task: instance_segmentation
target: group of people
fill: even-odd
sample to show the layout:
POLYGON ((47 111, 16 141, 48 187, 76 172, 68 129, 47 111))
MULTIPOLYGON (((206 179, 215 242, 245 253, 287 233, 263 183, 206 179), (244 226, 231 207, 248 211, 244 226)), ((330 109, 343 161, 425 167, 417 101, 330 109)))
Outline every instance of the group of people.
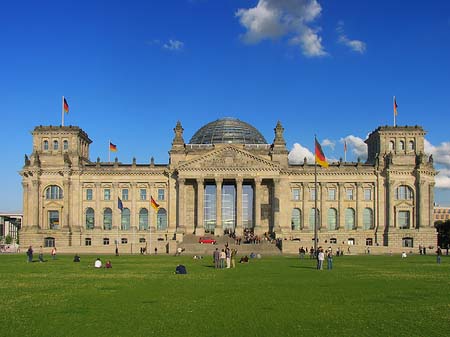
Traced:
MULTIPOLYGON (((102 268, 103 266, 103 264, 100 258, 97 258, 94 263, 94 268, 102 268)), ((104 268, 108 268, 106 269, 112 268, 112 265, 110 260, 107 260, 105 264, 104 268)))
POLYGON ((217 247, 213 253, 213 258, 214 266, 216 269, 231 268, 235 268, 235 259, 237 252, 236 248, 230 249, 227 244, 220 252, 217 247))
MULTIPOLYGON (((34 251, 31 245, 26 252, 27 258, 27 262, 33 262, 34 251)), ((44 260, 44 251, 42 246, 40 246, 38 256, 38 261, 41 262, 46 262, 46 260, 44 260)), ((56 259, 56 254, 57 250, 56 247, 52 247, 51 252, 52 261, 56 259)))
POLYGON ((324 251, 325 250, 321 247, 320 247, 316 250, 318 251, 317 258, 317 269, 319 270, 323 270, 323 264, 325 259, 325 255, 327 258, 327 269, 330 270, 333 268, 333 258, 332 249, 330 248, 324 251))

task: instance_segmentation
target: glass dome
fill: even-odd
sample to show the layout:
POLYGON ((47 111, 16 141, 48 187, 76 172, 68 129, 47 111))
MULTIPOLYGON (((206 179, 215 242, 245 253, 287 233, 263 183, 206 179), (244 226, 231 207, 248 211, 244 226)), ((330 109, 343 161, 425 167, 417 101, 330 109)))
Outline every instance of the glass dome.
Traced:
POLYGON ((265 139, 257 129, 250 125, 235 118, 223 118, 209 123, 198 130, 191 139, 189 143, 192 144, 221 144, 226 143, 249 144, 267 144, 265 139))

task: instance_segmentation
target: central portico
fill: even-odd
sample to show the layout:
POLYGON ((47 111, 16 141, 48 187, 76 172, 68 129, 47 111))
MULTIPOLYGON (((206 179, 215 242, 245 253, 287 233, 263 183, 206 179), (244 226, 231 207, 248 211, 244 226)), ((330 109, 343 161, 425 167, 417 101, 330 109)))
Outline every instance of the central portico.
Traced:
POLYGON ((279 189, 281 165, 277 162, 273 162, 271 154, 273 148, 255 128, 237 119, 225 118, 207 124, 194 135, 189 143, 184 145, 182 153, 176 148, 177 141, 181 141, 183 131, 180 124, 175 129, 175 137, 171 154, 172 164, 176 165, 172 176, 176 179, 177 197, 177 233, 202 235, 209 233, 219 236, 231 233, 241 236, 246 229, 258 235, 273 231, 278 209, 272 205, 279 205, 279 189))

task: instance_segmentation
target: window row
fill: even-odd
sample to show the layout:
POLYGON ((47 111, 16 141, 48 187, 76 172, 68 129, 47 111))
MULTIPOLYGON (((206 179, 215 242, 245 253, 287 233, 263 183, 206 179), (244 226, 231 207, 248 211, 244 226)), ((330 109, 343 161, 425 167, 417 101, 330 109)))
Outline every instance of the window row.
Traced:
MULTIPOLYGON (((103 245, 109 245, 110 243, 110 241, 116 243, 115 240, 110 240, 110 238, 106 237, 104 237, 103 240, 103 245)), ((85 238, 85 246, 92 246, 92 238, 85 238)), ((119 242, 122 244, 128 244, 128 238, 121 238, 119 242)), ((140 238, 139 239, 139 243, 146 243, 146 239, 142 237, 140 238)))
MULTIPOLYGON (((138 226, 139 230, 149 230, 149 212, 147 208, 142 208, 139 212, 138 226)), ((159 208, 157 213, 156 228, 158 230, 167 230, 167 211, 163 208, 159 208)), ((121 215, 121 221, 120 230, 130 230, 131 226, 131 216, 129 208, 123 208, 121 215)), ((102 215, 102 228, 105 230, 112 230, 112 208, 105 208, 102 215)), ((85 228, 89 230, 94 229, 95 225, 95 213, 94 209, 90 207, 86 209, 85 216, 85 228)))
MULTIPOLYGON (((130 192, 128 188, 123 188, 125 189, 121 189, 121 199, 122 201, 126 201, 131 200, 130 197, 130 192)), ((106 188, 104 189, 103 190, 103 200, 112 200, 112 193, 111 189, 107 188, 106 188)), ((139 197, 138 195, 139 200, 146 201, 144 200, 149 200, 147 192, 147 189, 139 189, 139 197)), ((88 187, 85 191, 85 199, 88 200, 93 200, 94 196, 93 189, 89 188, 88 187)), ((164 201, 166 197, 165 196, 165 189, 158 189, 157 196, 157 200, 160 201, 164 201)))
MULTIPOLYGON (((48 140, 44 140, 42 145, 42 149, 45 151, 48 151, 50 147, 50 144, 48 140)), ((53 140, 52 145, 52 150, 58 150, 59 148, 59 141, 57 140, 53 140)), ((69 144, 68 140, 63 140, 63 150, 68 150, 69 148, 69 144)))
MULTIPOLYGON (((332 201, 337 200, 337 188, 327 188, 327 200, 332 201)), ((356 200, 355 189, 353 188, 345 188, 345 200, 356 200)), ((293 188, 291 196, 293 201, 297 201, 302 200, 301 193, 301 188, 293 188)), ((372 188, 364 188, 363 200, 368 201, 372 201, 372 188)), ((316 188, 309 188, 309 200, 313 201, 316 197, 316 188)))
MULTIPOLYGON (((409 140, 407 143, 403 140, 399 140, 397 144, 397 150, 400 151, 405 151, 406 149, 406 145, 408 146, 407 151, 414 151, 415 149, 415 141, 413 140, 409 140)), ((389 145, 389 149, 390 151, 394 151, 396 148, 395 144, 395 140, 390 140, 389 145)))
MULTIPOLYGON (((400 185, 395 192, 395 200, 413 200, 414 194, 412 188, 406 185, 400 185)), ((345 188, 345 200, 356 200, 355 189, 353 188, 345 188)), ((293 201, 297 201, 302 200, 301 195, 301 188, 293 188, 291 191, 291 197, 293 201)), ((364 188, 363 193, 363 201, 369 201, 373 200, 373 192, 372 188, 364 188)), ((332 201, 337 200, 337 192, 336 188, 327 188, 327 200, 332 201)), ((309 188, 309 200, 311 201, 315 200, 316 196, 316 188, 309 188)))
MULTIPOLYGON (((312 207, 309 211, 309 216, 307 225, 302 223, 302 211, 297 208, 292 209, 291 224, 291 230, 300 230, 305 228, 314 229, 316 220, 316 209, 312 207)), ((326 225, 327 230, 335 230, 339 228, 338 215, 337 209, 333 208, 329 208, 327 212, 326 225)), ((346 230, 356 229, 355 215, 356 211, 352 208, 347 208, 345 211, 345 221, 344 225, 346 230)), ((364 208, 363 213, 363 229, 367 230, 372 229, 374 225, 374 221, 373 210, 370 208, 364 208)), ((320 219, 320 210, 317 210, 318 219, 320 219)))

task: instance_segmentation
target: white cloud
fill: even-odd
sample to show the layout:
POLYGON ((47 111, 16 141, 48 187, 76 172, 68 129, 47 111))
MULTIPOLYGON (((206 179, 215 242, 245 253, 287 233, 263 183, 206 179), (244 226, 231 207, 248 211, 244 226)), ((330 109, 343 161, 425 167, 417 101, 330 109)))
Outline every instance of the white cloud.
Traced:
POLYGON ((353 153, 356 158, 360 158, 364 162, 367 158, 368 153, 367 152, 367 144, 365 144, 363 139, 362 138, 351 135, 341 138, 341 142, 347 141, 347 150, 350 150, 352 154, 353 153))
POLYGON ((437 188, 450 189, 450 142, 444 142, 437 146, 432 145, 429 141, 425 139, 424 141, 425 153, 428 155, 432 155, 433 157, 434 164, 436 164, 436 168, 439 172, 435 179, 436 186, 437 188))
POLYGON ((292 164, 302 164, 304 163, 304 159, 306 156, 308 164, 309 163, 314 163, 315 159, 314 154, 308 149, 304 147, 300 144, 298 143, 294 143, 293 147, 290 152, 288 156, 289 163, 292 164))
POLYGON ((165 49, 173 51, 178 51, 183 49, 184 45, 184 44, 182 41, 169 39, 169 41, 163 44, 163 49, 165 49))
POLYGON ((334 152, 335 147, 335 143, 334 141, 327 139, 325 139, 323 140, 321 145, 324 147, 330 147, 334 152))
POLYGON ((304 55, 310 57, 326 56, 327 54, 322 44, 322 39, 319 35, 320 27, 309 27, 320 16, 322 9, 321 5, 315 0, 259 0, 255 7, 247 9, 239 8, 235 15, 246 29, 246 33, 241 36, 244 42, 249 43, 257 43, 265 39, 275 39, 286 35, 290 35, 289 43, 300 47, 304 55))
POLYGON ((361 54, 364 54, 366 50, 366 45, 367 44, 362 41, 358 40, 352 40, 347 37, 344 32, 344 23, 340 20, 336 29, 339 35, 338 38, 338 42, 348 47, 353 51, 357 52, 361 54))

